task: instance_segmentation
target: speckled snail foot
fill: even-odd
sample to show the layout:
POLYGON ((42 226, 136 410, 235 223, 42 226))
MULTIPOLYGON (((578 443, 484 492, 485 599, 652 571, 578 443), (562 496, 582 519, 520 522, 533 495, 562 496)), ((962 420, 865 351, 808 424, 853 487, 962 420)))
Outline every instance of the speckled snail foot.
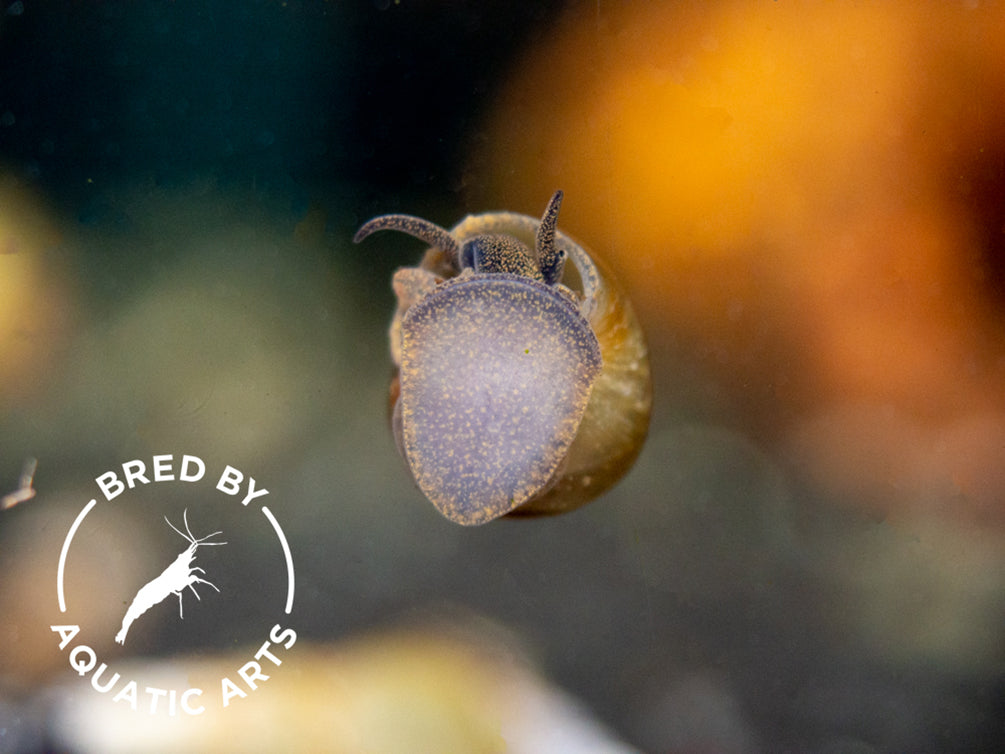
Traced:
POLYGON ((563 192, 557 191, 540 219, 502 211, 469 216, 449 231, 420 218, 404 215, 381 215, 364 224, 353 239, 358 243, 377 230, 394 229, 424 240, 430 246, 419 266, 398 269, 392 284, 399 303, 390 328, 391 355, 398 372, 392 385, 394 435, 420 489, 446 518, 463 525, 479 525, 504 515, 553 514, 576 509, 608 489, 631 467, 646 437, 651 407, 651 379, 646 342, 630 304, 609 273, 575 242, 555 229, 563 192))

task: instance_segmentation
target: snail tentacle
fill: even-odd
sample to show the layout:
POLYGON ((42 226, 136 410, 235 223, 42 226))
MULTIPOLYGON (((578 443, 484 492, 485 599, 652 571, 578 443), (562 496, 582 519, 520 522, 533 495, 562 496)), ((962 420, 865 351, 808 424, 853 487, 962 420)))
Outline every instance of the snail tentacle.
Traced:
POLYGON ((460 270, 460 245, 450 232, 431 222, 414 216, 406 215, 390 214, 376 217, 367 222, 358 230, 353 239, 354 243, 359 243, 374 232, 382 230, 395 230, 405 233, 421 240, 433 247, 441 249, 449 258, 454 267, 460 270))
POLYGON ((555 238, 557 219, 564 193, 559 189, 552 197, 545 210, 536 234, 536 248, 539 268, 543 279, 547 284, 552 285, 560 281, 564 272, 565 251, 555 243, 555 238))

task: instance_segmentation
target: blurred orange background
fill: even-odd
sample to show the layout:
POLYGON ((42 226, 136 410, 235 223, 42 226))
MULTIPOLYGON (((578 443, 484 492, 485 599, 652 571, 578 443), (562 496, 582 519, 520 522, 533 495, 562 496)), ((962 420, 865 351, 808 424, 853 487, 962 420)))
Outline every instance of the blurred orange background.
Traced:
POLYGON ((656 348, 670 359, 694 359, 695 384, 668 388, 701 396, 748 431, 777 443, 806 480, 883 512, 943 506, 972 520, 1001 523, 1005 434, 1005 17, 1000 4, 909 2, 858 5, 789 2, 749 3, 604 4, 594 17, 571 13, 523 59, 492 109, 472 169, 486 168, 491 178, 477 204, 512 207, 531 213, 555 187, 567 192, 560 225, 621 270, 635 296, 656 348))

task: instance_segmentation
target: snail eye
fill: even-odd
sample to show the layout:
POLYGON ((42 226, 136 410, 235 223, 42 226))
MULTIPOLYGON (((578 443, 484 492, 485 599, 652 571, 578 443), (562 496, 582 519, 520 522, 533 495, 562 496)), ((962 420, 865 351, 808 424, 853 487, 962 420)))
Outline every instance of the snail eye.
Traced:
POLYGON ((541 272, 543 281, 550 285, 553 285, 561 281, 564 271, 564 266, 566 259, 566 251, 560 248, 556 248, 553 254, 547 259, 541 261, 541 272))

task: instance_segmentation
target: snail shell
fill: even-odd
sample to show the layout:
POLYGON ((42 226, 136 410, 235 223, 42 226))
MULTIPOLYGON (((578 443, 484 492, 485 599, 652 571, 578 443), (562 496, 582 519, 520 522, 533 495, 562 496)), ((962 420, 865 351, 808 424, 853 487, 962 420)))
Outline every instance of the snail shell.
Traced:
POLYGON ((397 372, 391 386, 392 422, 397 444, 421 490, 448 519, 464 525, 478 525, 504 515, 561 513, 582 506, 615 483, 633 465, 647 433, 651 406, 651 380, 646 342, 631 305, 607 271, 574 241, 555 229, 562 195, 554 194, 541 220, 515 213, 495 212, 467 217, 450 231, 408 215, 381 215, 363 225, 354 238, 357 243, 376 230, 395 229, 422 239, 431 245, 419 266, 399 269, 392 280, 398 304, 390 329, 390 350, 397 372))

